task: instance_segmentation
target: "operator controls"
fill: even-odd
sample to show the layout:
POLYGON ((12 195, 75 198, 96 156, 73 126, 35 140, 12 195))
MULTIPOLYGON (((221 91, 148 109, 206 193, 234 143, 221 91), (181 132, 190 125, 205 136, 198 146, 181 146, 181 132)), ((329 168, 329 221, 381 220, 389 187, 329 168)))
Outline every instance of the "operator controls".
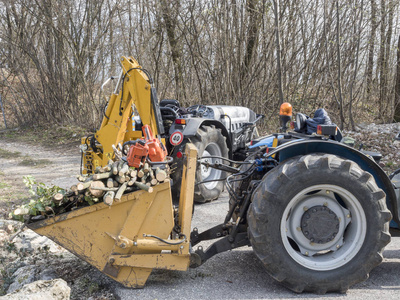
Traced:
POLYGON ((314 243, 320 244, 324 244, 334 240, 339 231, 340 222, 336 214, 332 210, 325 206, 314 206, 306 211, 303 215, 301 221, 301 229, 305 237, 314 243))

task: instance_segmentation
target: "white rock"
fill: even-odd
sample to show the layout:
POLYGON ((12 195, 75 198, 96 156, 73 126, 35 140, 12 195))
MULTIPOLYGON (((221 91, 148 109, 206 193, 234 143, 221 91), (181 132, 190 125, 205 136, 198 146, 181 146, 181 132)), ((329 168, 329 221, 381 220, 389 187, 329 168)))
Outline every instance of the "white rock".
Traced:
POLYGON ((13 282, 9 287, 7 291, 7 293, 11 293, 17 290, 22 288, 25 285, 34 282, 35 280, 36 267, 33 265, 29 266, 25 266, 20 268, 16 270, 12 276, 14 277, 13 282))
POLYGON ((26 300, 24 299, 37 300, 51 299, 60 300, 65 300, 70 299, 70 288, 64 280, 60 279, 56 279, 52 280, 41 280, 28 284, 24 286, 19 290, 7 295, 0 297, 1 300, 26 300))
POLYGON ((31 252, 40 248, 46 247, 50 253, 57 253, 63 252, 67 251, 46 237, 45 236, 41 236, 37 234, 33 231, 28 229, 18 235, 15 239, 15 246, 23 252, 31 252))
POLYGON ((10 225, 14 226, 13 227, 18 229, 19 228, 24 224, 22 223, 17 221, 11 220, 0 219, 0 229, 6 229, 4 228, 10 225))

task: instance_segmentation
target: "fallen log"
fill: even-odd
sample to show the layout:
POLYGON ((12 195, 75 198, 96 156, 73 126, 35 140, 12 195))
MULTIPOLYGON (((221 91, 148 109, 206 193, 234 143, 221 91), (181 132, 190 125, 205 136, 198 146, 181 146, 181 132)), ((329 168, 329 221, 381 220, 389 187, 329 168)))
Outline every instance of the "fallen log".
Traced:
POLYGON ((90 186, 89 189, 90 193, 95 197, 98 198, 103 196, 105 192, 96 188, 102 187, 100 188, 105 188, 105 186, 104 182, 100 181, 93 181, 90 186))
POLYGON ((133 177, 135 178, 131 178, 128 182, 128 186, 133 186, 134 184, 135 181, 136 183, 137 177, 133 177))
POLYGON ((135 181, 137 182, 133 183, 139 188, 148 192, 151 193, 153 192, 153 188, 148 186, 147 185, 140 182, 135 181))
POLYGON ((103 199, 103 203, 104 203, 109 206, 111 206, 113 204, 115 193, 114 191, 109 191, 104 195, 103 199))
POLYGON ((29 213, 29 209, 25 207, 22 207, 15 209, 13 213, 13 214, 17 216, 22 215, 28 215, 29 213))
POLYGON ((113 163, 112 170, 113 174, 116 175, 118 174, 118 167, 119 163, 120 162, 116 161, 113 163))
POLYGON ((167 177, 167 173, 163 170, 158 167, 156 169, 156 178, 159 182, 163 182, 166 178, 167 177))
POLYGON ((112 188, 104 187, 94 187, 91 189, 95 190, 106 191, 104 192, 113 191, 118 191, 119 187, 110 187, 112 188))
POLYGON ((128 164, 127 163, 123 163, 123 164, 118 174, 120 175, 118 176, 123 176, 128 172, 129 168, 128 164))
POLYGON ((109 172, 96 174, 93 175, 93 180, 99 180, 108 178, 112 176, 113 174, 110 170, 109 172))
POLYGON ((106 184, 108 188, 110 188, 114 187, 114 180, 112 178, 108 178, 107 183, 108 184, 106 184))
POLYGON ((117 201, 119 201, 120 200, 128 185, 128 184, 126 181, 125 183, 120 186, 122 187, 120 187, 115 195, 114 199, 117 201))
POLYGON ((93 181, 85 181, 87 182, 82 182, 77 184, 77 189, 79 192, 83 192, 85 190, 90 187, 90 186, 93 181))
POLYGON ((53 202, 59 205, 62 201, 64 198, 64 194, 60 193, 56 193, 53 197, 53 202))

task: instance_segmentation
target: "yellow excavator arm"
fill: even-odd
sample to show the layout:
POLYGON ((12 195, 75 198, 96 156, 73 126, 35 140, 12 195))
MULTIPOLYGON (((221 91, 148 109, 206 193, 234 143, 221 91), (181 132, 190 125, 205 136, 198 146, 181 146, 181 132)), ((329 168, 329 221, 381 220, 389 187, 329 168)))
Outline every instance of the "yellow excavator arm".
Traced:
POLYGON ((152 82, 151 78, 133 57, 123 57, 120 60, 122 69, 115 90, 110 97, 101 125, 98 131, 92 136, 82 138, 83 166, 82 171, 83 174, 91 174, 99 166, 105 166, 114 155, 113 145, 116 146, 130 140, 134 140, 142 137, 142 130, 135 131, 132 125, 132 117, 133 107, 135 107, 143 124, 149 125, 154 135, 157 136, 164 133, 155 88, 151 87, 152 82))

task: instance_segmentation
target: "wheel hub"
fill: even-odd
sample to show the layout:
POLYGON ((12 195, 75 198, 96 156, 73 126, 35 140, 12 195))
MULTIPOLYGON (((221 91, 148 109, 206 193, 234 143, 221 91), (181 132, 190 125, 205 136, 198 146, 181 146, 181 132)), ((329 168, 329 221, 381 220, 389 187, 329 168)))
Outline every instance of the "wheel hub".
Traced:
MULTIPOLYGON (((201 164, 201 170, 202 178, 205 180, 210 176, 212 169, 203 164, 201 164)), ((205 159, 200 160, 205 163, 212 163, 212 159, 203 158, 205 159)), ((209 156, 210 155, 208 151, 204 151, 203 155, 205 156, 209 156)))
MULTIPOLYGON (((215 188, 218 183, 218 179, 220 179, 222 173, 221 171, 207 166, 202 164, 201 167, 201 172, 202 180, 207 181, 209 182, 203 184, 207 189, 211 190, 215 188)), ((219 147, 216 143, 209 143, 204 150, 202 156, 220 156, 222 155, 221 151, 219 147)), ((221 161, 215 158, 202 158, 201 160, 202 162, 211 163, 217 163, 221 161)))
POLYGON ((307 210, 304 214, 301 220, 301 229, 305 237, 309 240, 314 243, 320 244, 324 244, 334 240, 339 231, 340 220, 337 216, 332 210, 325 206, 315 206, 307 210))
POLYGON ((365 237, 366 219, 361 206, 354 195, 347 190, 335 185, 325 184, 309 186, 301 191, 290 201, 285 210, 282 217, 281 230, 282 239, 286 249, 292 258, 305 267, 315 270, 329 270, 337 268, 342 265, 347 263, 352 256, 359 250, 365 237))

